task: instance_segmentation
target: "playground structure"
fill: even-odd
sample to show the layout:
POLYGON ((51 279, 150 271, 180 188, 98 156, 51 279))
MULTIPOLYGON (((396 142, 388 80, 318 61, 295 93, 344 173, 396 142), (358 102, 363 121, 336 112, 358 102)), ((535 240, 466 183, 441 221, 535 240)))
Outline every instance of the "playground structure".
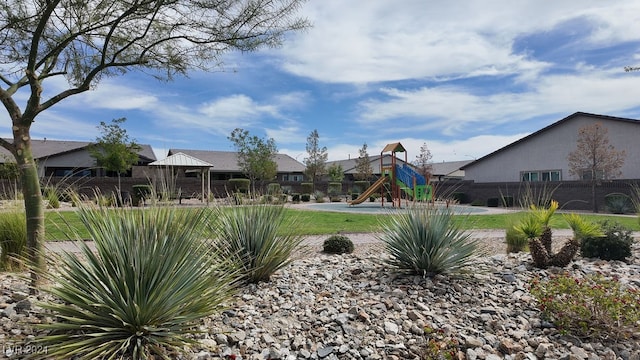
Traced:
POLYGON ((399 143, 387 144, 381 152, 380 161, 380 171, 381 175, 379 179, 356 198, 348 203, 350 206, 359 204, 365 201, 376 192, 380 190, 382 207, 385 204, 385 192, 389 193, 392 206, 400 208, 403 197, 408 203, 409 199, 416 201, 432 201, 432 196, 433 188, 425 177, 417 172, 408 164, 407 157, 407 153, 404 147, 399 143), (396 153, 404 151, 404 163, 398 165, 396 153), (385 163, 385 153, 391 153, 390 159, 391 163, 385 163))

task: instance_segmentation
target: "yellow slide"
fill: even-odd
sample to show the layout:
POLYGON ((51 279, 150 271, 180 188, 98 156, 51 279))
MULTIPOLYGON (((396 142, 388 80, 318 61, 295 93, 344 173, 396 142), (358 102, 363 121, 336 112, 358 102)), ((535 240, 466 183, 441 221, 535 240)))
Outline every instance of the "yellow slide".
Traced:
POLYGON ((348 202, 349 205, 354 205, 359 204, 365 201, 382 186, 387 180, 387 176, 383 176, 380 178, 372 185, 366 190, 356 199, 348 202))

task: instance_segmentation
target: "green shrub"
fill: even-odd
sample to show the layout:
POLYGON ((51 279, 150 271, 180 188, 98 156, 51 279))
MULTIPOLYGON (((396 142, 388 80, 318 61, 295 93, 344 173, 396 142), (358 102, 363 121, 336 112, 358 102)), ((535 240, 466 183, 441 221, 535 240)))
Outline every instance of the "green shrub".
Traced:
POLYGON ((56 209, 60 208, 60 198, 58 190, 55 186, 48 186, 43 189, 43 195, 45 199, 46 201, 47 199, 47 204, 46 208, 49 209, 56 209))
POLYGON ((477 241, 471 239, 469 234, 462 229, 460 221, 454 221, 454 213, 452 209, 427 206, 410 207, 406 212, 394 215, 381 224, 382 230, 380 237, 390 255, 389 264, 400 269, 419 274, 431 276, 440 273, 449 273, 456 272, 468 265, 474 259, 477 249, 477 241))
POLYGON ((342 194, 342 183, 336 182, 330 182, 328 185, 328 195, 331 197, 338 196, 342 194))
POLYGON ((245 194, 249 193, 250 184, 250 180, 248 179, 241 178, 238 178, 234 179, 228 179, 230 190, 233 193, 237 192, 245 194))
POLYGON ((279 183, 271 183, 267 185, 267 193, 268 195, 277 196, 281 194, 282 194, 282 189, 279 183))
POLYGON ((484 206, 485 204, 485 202, 481 199, 475 199, 469 204, 472 206, 484 206))
POLYGON ((348 237, 341 235, 333 235, 328 238, 324 240, 323 247, 323 251, 327 253, 338 254, 348 253, 352 253, 354 249, 354 245, 352 241, 348 237))
POLYGON ((153 187, 150 185, 133 185, 132 188, 133 198, 132 196, 133 205, 144 205, 145 201, 151 198, 153 191, 153 187))
POLYGON ((468 203, 467 197, 465 193, 459 192, 455 192, 451 193, 451 199, 455 201, 460 204, 463 204, 468 203))
POLYGON ((614 193, 605 196, 605 205, 608 212, 615 214, 620 214, 633 213, 635 209, 632 201, 630 197, 624 194, 614 193))
POLYGON ((575 278, 567 274, 562 274, 558 276, 553 276, 548 280, 534 279, 531 284, 531 294, 538 300, 540 309, 544 318, 551 322, 561 331, 582 338, 592 340, 608 340, 614 342, 627 340, 633 333, 640 331, 640 291, 632 288, 623 289, 617 280, 605 279, 602 275, 596 274, 588 275, 584 278, 575 278))
POLYGON ((22 267, 20 260, 24 254, 27 236, 26 229, 26 220, 24 210, 21 211, 17 209, 5 212, 0 215, 0 270, 13 271, 20 270, 22 267))
POLYGON ((81 206, 77 214, 95 243, 95 252, 83 242, 78 243, 83 255, 67 253, 49 255, 56 269, 44 275, 55 285, 47 290, 59 300, 41 305, 56 316, 58 321, 40 326, 51 331, 48 335, 38 339, 37 343, 48 348, 48 357, 63 358, 118 358, 135 359, 170 358, 198 340, 191 335, 199 332, 197 324, 204 318, 219 310, 222 304, 230 298, 237 273, 205 238, 201 226, 206 220, 206 209, 191 211, 178 211, 174 208, 156 207, 146 210, 108 209, 91 209, 81 206))
POLYGON ((307 193, 303 194, 302 194, 300 198, 302 202, 309 202, 311 198, 311 195, 307 193))
POLYGON ((292 194, 291 195, 293 204, 294 203, 299 203, 300 201, 300 194, 298 193, 294 193, 292 194))
POLYGON ((527 236, 516 228, 519 220, 514 220, 508 224, 505 233, 505 238, 507 246, 507 253, 516 253, 526 251, 528 250, 528 240, 527 236))
POLYGON ((606 220, 600 223, 604 236, 600 237, 587 237, 582 240, 580 250, 581 256, 589 258, 597 258, 605 260, 618 260, 623 261, 632 255, 631 248, 634 240, 632 235, 632 231, 617 222, 606 220))
POLYGON ((370 185, 370 182, 368 181, 354 181, 353 186, 353 192, 360 193, 361 193, 368 189, 370 185))
POLYGON ((301 242, 303 237, 297 235, 295 226, 291 226, 289 219, 285 225, 285 212, 283 206, 269 205, 254 205, 252 206, 234 207, 230 208, 218 207, 213 208, 213 215, 208 225, 211 237, 217 239, 216 244, 223 252, 229 258, 240 267, 243 277, 247 282, 256 283, 262 281, 268 281, 271 275, 291 262, 291 255, 301 242))
POLYGON ((324 197, 325 196, 323 192, 316 190, 314 196, 316 202, 319 203, 324 203, 325 200, 324 197))
POLYGON ((499 198, 488 198, 487 201, 487 207, 498 207, 500 203, 500 202, 499 198))
POLYGON ((309 194, 313 193, 314 188, 314 184, 312 183, 301 183, 301 193, 305 194, 303 193, 309 194))
POLYGON ((360 195, 359 193, 351 193, 351 200, 356 200, 360 195))

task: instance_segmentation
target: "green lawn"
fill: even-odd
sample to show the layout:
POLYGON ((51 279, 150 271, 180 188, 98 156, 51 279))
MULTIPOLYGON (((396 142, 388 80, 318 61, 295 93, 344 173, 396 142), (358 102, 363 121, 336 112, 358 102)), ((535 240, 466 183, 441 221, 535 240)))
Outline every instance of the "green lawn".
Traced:
MULTIPOLYGON (((381 215, 317 211, 286 209, 288 226, 295 226, 302 235, 316 235, 333 234, 339 232, 345 233, 374 232, 380 230, 380 221, 390 215, 381 215)), ((47 212, 45 218, 46 238, 53 241, 60 240, 65 240, 74 233, 73 228, 80 238, 87 238, 88 234, 81 224, 75 211, 61 211, 59 212, 47 212)), ((514 212, 514 213, 483 215, 461 215, 457 217, 465 229, 503 229, 523 213, 514 212)), ((612 219, 635 231, 640 231, 637 216, 620 216, 584 214, 586 218, 592 221, 598 221, 606 219, 612 219)), ((565 229, 569 227, 562 219, 562 214, 555 214, 552 223, 552 227, 560 229, 565 229)))

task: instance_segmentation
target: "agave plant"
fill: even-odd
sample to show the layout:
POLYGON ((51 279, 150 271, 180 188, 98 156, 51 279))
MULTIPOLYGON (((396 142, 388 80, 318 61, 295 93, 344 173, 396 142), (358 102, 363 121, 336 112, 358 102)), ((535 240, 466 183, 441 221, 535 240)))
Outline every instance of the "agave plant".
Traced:
POLYGON ((226 262, 211 252, 212 247, 203 239, 201 230, 206 214, 203 210, 181 211, 168 207, 156 207, 146 210, 90 208, 82 206, 78 215, 95 242, 95 253, 86 244, 80 243, 81 254, 62 253, 51 259, 56 269, 48 276, 54 286, 47 290, 60 301, 45 303, 43 307, 50 310, 57 318, 57 322, 42 326, 51 331, 38 342, 48 346, 48 356, 63 358, 124 358, 128 359, 173 358, 175 353, 194 341, 189 335, 197 331, 196 322, 221 308, 221 304, 232 295, 236 275, 226 262))
POLYGON ((394 214, 390 220, 382 223, 382 231, 379 238, 385 245, 387 251, 390 255, 389 264, 402 270, 426 276, 430 276, 440 273, 453 273, 470 264, 475 257, 478 249, 477 241, 470 238, 470 234, 461 229, 460 223, 454 222, 452 210, 445 208, 438 208, 431 206, 415 206, 402 213, 394 214))
POLYGON ((301 243, 302 237, 296 233, 296 229, 289 223, 285 224, 284 207, 280 205, 261 205, 229 207, 214 207, 209 228, 212 235, 216 240, 216 246, 229 258, 233 259, 239 266, 244 278, 247 282, 256 283, 262 281, 268 281, 271 275, 291 262, 292 253, 301 243))

